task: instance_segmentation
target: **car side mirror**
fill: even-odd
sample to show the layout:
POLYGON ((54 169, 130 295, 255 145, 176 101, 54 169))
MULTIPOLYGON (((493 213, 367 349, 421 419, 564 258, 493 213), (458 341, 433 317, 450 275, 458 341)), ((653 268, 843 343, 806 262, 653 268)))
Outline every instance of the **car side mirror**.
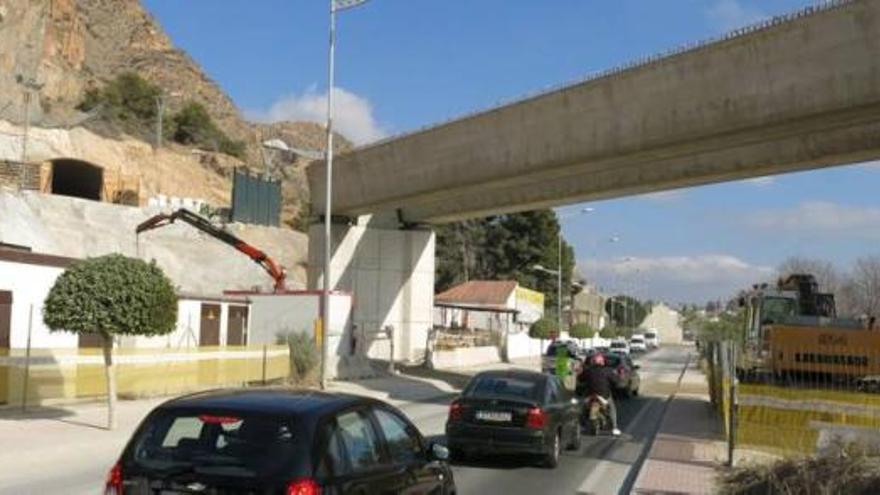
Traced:
POLYGON ((441 444, 437 443, 432 443, 429 449, 429 455, 431 460, 442 461, 446 461, 450 459, 450 455, 449 449, 445 446, 441 444))

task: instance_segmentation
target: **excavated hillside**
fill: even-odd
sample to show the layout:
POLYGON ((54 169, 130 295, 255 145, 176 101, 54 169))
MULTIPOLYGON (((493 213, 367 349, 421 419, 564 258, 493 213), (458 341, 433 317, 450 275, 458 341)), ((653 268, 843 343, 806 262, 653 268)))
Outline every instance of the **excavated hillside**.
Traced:
MULTIPOLYGON (((230 98, 186 53, 176 47, 158 23, 137 0, 0 0, 0 119, 19 125, 25 120, 24 91, 29 90, 38 97, 29 105, 30 123, 38 128, 67 128, 84 127, 109 139, 149 139, 149 136, 123 136, 120 130, 76 110, 86 90, 101 87, 121 73, 134 72, 162 89, 166 95, 168 110, 174 112, 190 100, 201 103, 221 130, 233 140, 244 142, 247 146, 243 163, 231 158, 213 170, 227 183, 235 166, 245 165, 255 171, 263 171, 266 163, 283 182, 283 221, 291 226, 308 200, 303 159, 289 154, 273 154, 269 158, 259 144, 263 140, 277 138, 296 148, 323 149, 322 126, 306 123, 255 124, 246 121, 230 98)), ((189 149, 169 147, 171 152, 189 154, 189 149)), ((339 148, 343 150, 351 146, 342 138, 339 148)), ((140 167, 151 167, 146 160, 140 167)), ((205 197, 217 194, 206 192, 205 197)))

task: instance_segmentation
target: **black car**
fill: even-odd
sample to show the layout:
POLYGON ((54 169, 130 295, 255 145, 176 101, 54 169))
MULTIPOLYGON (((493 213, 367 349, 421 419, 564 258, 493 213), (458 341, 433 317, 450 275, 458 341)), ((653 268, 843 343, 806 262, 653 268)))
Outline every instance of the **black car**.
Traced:
POLYGON ((579 424, 579 403, 556 376, 524 370, 506 371, 483 371, 472 378, 460 396, 451 403, 446 428, 447 444, 454 460, 480 453, 519 454, 534 454, 542 456, 543 462, 547 467, 556 467, 563 446, 573 449, 580 449, 581 435, 579 424))
POLYGON ((634 363, 629 355, 615 352, 605 353, 606 362, 606 366, 613 368, 619 379, 618 395, 627 398, 638 395, 640 386, 640 377, 639 372, 640 366, 634 363))
POLYGON ((139 426, 108 476, 106 494, 199 494, 298 495, 430 493, 447 494, 456 493, 452 473, 447 461, 449 451, 440 444, 428 444, 413 424, 396 408, 376 400, 356 396, 308 391, 252 389, 205 392, 187 396, 164 403, 152 411, 139 426))

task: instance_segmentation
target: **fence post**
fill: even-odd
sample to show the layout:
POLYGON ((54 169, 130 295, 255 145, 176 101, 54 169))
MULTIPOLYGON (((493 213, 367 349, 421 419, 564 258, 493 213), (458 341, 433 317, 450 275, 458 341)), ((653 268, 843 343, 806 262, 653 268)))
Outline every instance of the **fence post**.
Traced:
POLYGON ((262 384, 263 386, 267 385, 267 344, 263 344, 262 365, 262 384))
POLYGON ((395 354, 394 333, 394 327, 391 325, 386 325, 385 329, 387 336, 389 340, 389 360, 388 371, 391 375, 395 373, 394 358, 395 354))
POLYGON ((30 303, 29 310, 28 329, 26 346, 25 367, 23 381, 22 412, 26 412, 29 390, 29 372, 31 352, 33 313, 34 305, 30 303))
POLYGON ((733 467, 734 463, 734 458, 737 416, 736 394, 737 380, 735 371, 736 361, 736 347, 733 342, 729 342, 728 347, 729 361, 728 372, 730 375, 729 397, 728 402, 729 406, 728 445, 728 466, 733 467))

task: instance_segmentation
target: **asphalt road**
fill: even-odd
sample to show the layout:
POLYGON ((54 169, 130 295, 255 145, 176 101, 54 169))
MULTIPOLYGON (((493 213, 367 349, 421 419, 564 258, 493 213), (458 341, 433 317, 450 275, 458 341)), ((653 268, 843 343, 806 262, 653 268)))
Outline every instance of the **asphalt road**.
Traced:
MULTIPOLYGON (((688 353, 687 348, 664 348, 636 359, 641 366, 642 385, 639 397, 617 400, 619 423, 623 433, 619 438, 584 436, 582 448, 577 451, 565 451, 557 469, 542 468, 532 459, 495 457, 454 465, 454 475, 458 491, 461 495, 495 493, 507 495, 562 494, 582 494, 629 493, 638 473, 638 468, 647 452, 659 425, 668 397, 684 367, 688 353)), ((447 413, 447 404, 414 404, 404 409, 424 434, 441 440, 447 413)))
MULTIPOLYGON (((497 493, 506 495, 628 493, 638 473, 637 468, 655 434, 667 400, 684 366, 689 351, 685 348, 664 348, 635 359, 641 366, 642 385, 640 397, 618 401, 619 424, 624 434, 620 437, 584 437, 581 450, 565 451, 558 467, 553 470, 542 468, 530 459, 502 458, 484 459, 453 466, 459 495, 497 493)), ((42 476, 35 478, 29 474, 9 484, 0 482, 0 495, 41 494, 47 493, 84 494, 100 493, 108 466, 121 448, 113 443, 99 443, 89 451, 78 451, 68 465, 41 467, 42 476)), ((424 434, 442 441, 449 400, 427 403, 411 403, 402 408, 424 434)))

